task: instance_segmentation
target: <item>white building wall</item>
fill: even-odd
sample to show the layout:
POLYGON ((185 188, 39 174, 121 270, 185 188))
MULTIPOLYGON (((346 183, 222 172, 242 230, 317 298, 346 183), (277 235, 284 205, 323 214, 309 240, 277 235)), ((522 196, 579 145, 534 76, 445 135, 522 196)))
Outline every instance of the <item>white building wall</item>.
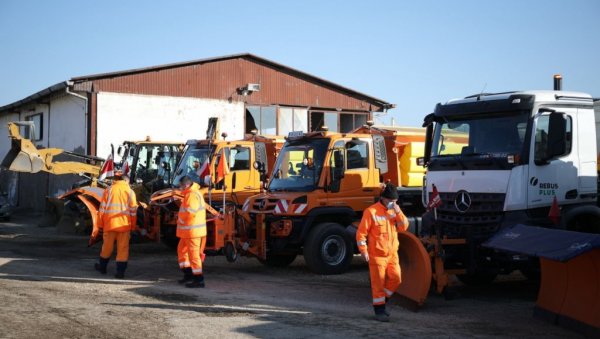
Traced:
POLYGON ((10 141, 8 135, 8 131, 7 124, 10 122, 19 120, 19 114, 14 113, 12 114, 0 115, 0 157, 4 157, 8 152, 11 146, 10 141))
POLYGON ((87 109, 87 105, 86 100, 69 95, 60 97, 51 102, 51 107, 48 122, 48 143, 49 147, 60 148, 64 150, 81 154, 87 154, 87 140, 86 136, 87 130, 87 119, 86 115, 87 109))
POLYGON ((118 145, 125 140, 142 140, 149 136, 154 140, 161 141, 179 141, 184 142, 189 139, 205 139, 206 131, 209 117, 220 117, 221 131, 227 132, 229 140, 241 139, 244 134, 244 102, 231 102, 223 100, 158 96, 101 92, 97 96, 97 156, 106 157, 110 151, 110 144, 118 145))
MULTIPOLYGON (((18 200, 18 193, 17 189, 18 185, 18 177, 17 173, 1 169, 0 170, 0 194, 6 193, 10 204, 16 207, 18 200)), ((4 159, 10 149, 11 145, 8 135, 7 123, 10 122, 19 120, 19 114, 15 113, 13 114, 0 115, 0 161, 4 159)))

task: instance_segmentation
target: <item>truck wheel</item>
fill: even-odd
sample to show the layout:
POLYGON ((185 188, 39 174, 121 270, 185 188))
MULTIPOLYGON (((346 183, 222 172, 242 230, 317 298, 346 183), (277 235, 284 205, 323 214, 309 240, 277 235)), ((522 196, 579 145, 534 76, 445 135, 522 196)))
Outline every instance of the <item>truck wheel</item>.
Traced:
POLYGON ((316 273, 325 275, 338 274, 345 272, 351 264, 352 256, 352 242, 342 226, 336 223, 323 223, 315 226, 311 231, 306 239, 303 253, 306 263, 310 270, 316 273))
POLYGON ((473 274, 461 274, 456 276, 463 284, 472 286, 481 285, 487 285, 492 283, 495 279, 497 275, 496 273, 482 272, 476 272, 473 274))
POLYGON ((286 267, 288 266, 296 259, 297 255, 295 254, 280 254, 278 255, 267 255, 267 259, 265 260, 260 260, 260 262, 267 266, 272 267, 286 267))

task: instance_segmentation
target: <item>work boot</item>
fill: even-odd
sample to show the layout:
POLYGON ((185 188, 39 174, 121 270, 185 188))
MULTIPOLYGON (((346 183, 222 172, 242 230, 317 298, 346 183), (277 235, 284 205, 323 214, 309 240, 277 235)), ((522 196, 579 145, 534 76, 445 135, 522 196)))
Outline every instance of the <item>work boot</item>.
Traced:
POLYGON ((109 261, 109 258, 104 259, 106 258, 99 257, 99 262, 94 264, 94 268, 102 274, 106 274, 107 272, 107 265, 109 261))
MULTIPOLYGON (((388 316, 388 317, 390 316, 390 312, 386 309, 388 308, 384 308, 384 314, 388 316)), ((389 301, 390 298, 388 297, 386 297, 386 305, 383 306, 386 306, 389 301)))
POLYGON ((187 283, 185 286, 188 288, 203 288, 205 287, 204 278, 202 274, 198 275, 194 275, 193 278, 192 282, 187 283))
POLYGON ((183 284, 189 282, 191 282, 193 279, 193 275, 191 267, 186 267, 188 268, 183 268, 181 269, 183 273, 184 274, 182 279, 178 280, 179 285, 180 284, 183 284))
POLYGON ((375 318, 374 319, 381 322, 389 322, 389 315, 386 314, 385 305, 375 305, 373 306, 375 314, 375 318))
POLYGON ((115 278, 122 279, 124 279, 125 276, 124 276, 127 266, 127 262, 116 262, 116 271, 115 278))

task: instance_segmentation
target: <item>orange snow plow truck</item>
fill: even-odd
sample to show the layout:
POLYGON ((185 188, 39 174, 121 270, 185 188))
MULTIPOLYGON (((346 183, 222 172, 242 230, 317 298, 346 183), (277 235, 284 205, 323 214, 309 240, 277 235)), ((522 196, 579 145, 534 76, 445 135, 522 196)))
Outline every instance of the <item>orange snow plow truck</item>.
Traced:
POLYGON ((290 133, 278 156, 265 192, 248 198, 235 217, 225 215, 227 220, 235 220, 234 246, 225 251, 228 260, 233 261, 238 255, 253 256, 269 266, 288 266, 299 254, 303 255, 308 268, 319 274, 338 274, 347 270, 357 249, 355 238, 356 229, 364 210, 379 199, 381 182, 391 182, 397 186, 400 198, 399 203, 411 222, 410 231, 400 233, 400 255, 403 275, 412 277, 403 281, 400 293, 420 304, 425 300, 431 280, 431 259, 421 241, 412 234, 419 225, 423 211, 422 190, 424 168, 417 165, 416 158, 422 156, 425 137, 424 128, 377 127, 370 123, 350 133, 335 133, 326 131, 290 133))
POLYGON ((224 140, 215 140, 216 132, 207 131, 207 140, 188 140, 182 157, 175 171, 171 187, 155 192, 150 199, 150 205, 145 211, 145 228, 150 239, 161 240, 170 247, 177 247, 178 239, 175 235, 178 210, 183 197, 177 185, 183 176, 188 176, 201 186, 201 191, 208 205, 207 226, 207 242, 204 250, 210 254, 220 253, 226 246, 231 247, 233 243, 233 228, 234 220, 226 220, 233 215, 221 214, 219 210, 233 210, 249 197, 260 192, 262 182, 266 182, 266 172, 272 168, 278 151, 282 146, 284 138, 275 136, 260 136, 255 133, 247 134, 243 140, 229 141, 225 140, 226 134, 222 134, 224 140), (217 171, 224 154, 227 170, 218 178, 217 171))

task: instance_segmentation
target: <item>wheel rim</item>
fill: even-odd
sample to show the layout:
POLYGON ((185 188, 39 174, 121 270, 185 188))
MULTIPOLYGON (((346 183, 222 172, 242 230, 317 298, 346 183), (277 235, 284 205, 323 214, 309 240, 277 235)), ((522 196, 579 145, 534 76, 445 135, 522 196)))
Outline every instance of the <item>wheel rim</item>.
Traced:
POLYGON ((321 247, 321 256, 326 264, 331 266, 335 266, 341 263, 344 259, 346 255, 346 244, 344 240, 341 236, 337 235, 331 235, 324 240, 321 247))

